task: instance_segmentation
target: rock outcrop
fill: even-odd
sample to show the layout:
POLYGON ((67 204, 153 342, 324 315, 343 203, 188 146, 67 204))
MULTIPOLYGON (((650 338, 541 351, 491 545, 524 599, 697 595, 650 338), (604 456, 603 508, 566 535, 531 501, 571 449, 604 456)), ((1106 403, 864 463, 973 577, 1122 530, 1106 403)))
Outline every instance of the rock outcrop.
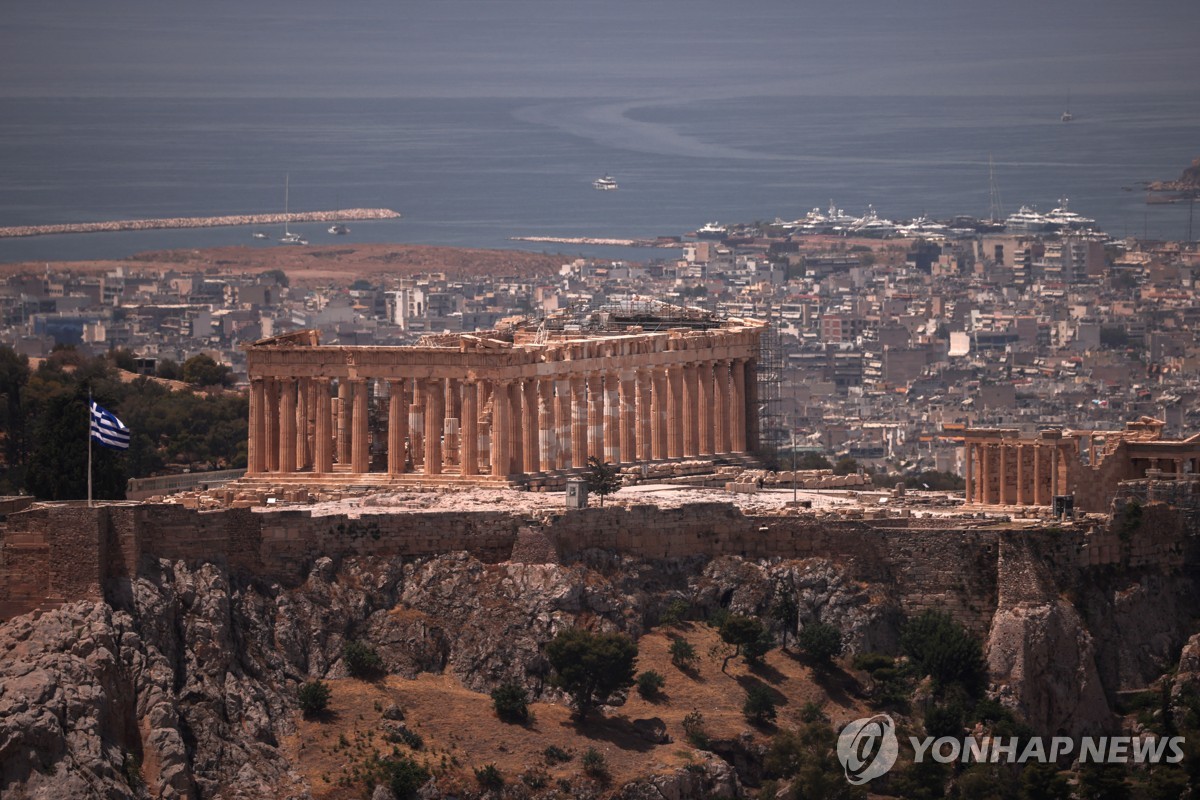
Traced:
POLYGON ((1065 601, 1041 604, 1024 603, 1012 608, 1003 608, 996 613, 986 647, 988 670, 994 683, 992 691, 1004 703, 1012 707, 1037 730, 1072 735, 1097 734, 1111 727, 1113 720, 1094 661, 1095 649, 1093 641, 1074 608, 1065 601))

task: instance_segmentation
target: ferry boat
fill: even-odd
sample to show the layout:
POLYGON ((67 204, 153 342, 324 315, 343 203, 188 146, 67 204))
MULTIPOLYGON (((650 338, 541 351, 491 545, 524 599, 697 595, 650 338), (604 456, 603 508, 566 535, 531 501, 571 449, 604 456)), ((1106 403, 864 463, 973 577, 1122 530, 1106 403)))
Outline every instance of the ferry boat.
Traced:
POLYGON ((617 182, 610 175, 604 175, 604 176, 593 181, 593 188, 597 190, 608 191, 617 190, 619 187, 617 182))
POLYGON ((725 237, 728 233, 728 229, 717 221, 713 221, 706 224, 695 231, 695 235, 699 238, 704 239, 720 239, 725 237))

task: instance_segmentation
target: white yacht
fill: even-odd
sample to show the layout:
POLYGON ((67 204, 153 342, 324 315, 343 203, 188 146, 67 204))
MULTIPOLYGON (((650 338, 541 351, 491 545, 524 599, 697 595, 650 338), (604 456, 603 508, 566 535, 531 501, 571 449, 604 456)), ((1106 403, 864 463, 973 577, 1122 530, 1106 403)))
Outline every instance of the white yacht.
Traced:
POLYGON ((849 226, 845 231, 851 235, 886 238, 896 232, 896 225, 892 221, 880 218, 873 206, 869 205, 867 213, 849 226))
POLYGON ((1069 210, 1069 198, 1060 198, 1058 207, 1045 215, 1046 219, 1063 229, 1074 230, 1079 230, 1092 228, 1096 221, 1069 210))
POLYGON ((1006 228, 1011 231, 1041 232, 1050 230, 1055 227, 1055 223, 1048 219, 1046 215, 1041 214, 1027 206, 1022 206, 1018 211, 1010 215, 1005 222, 1006 228))
POLYGON ((607 174, 602 177, 595 180, 592 185, 595 190, 608 191, 617 190, 619 187, 617 181, 607 174))
POLYGON ((345 235, 349 233, 350 229, 346 226, 342 224, 333 224, 327 229, 329 234, 336 235, 345 235))
POLYGON ((269 239, 269 236, 266 232, 257 231, 252 233, 252 238, 257 239, 264 240, 269 239))
POLYGON ((896 230, 904 236, 915 237, 942 236, 949 234, 949 228, 945 225, 932 220, 923 214, 907 224, 897 225, 896 230))
POLYGON ((856 223, 858 219, 845 213, 843 209, 838 208, 831 198, 829 209, 823 214, 819 208, 814 208, 802 219, 797 221, 801 231, 808 234, 843 233, 856 223))

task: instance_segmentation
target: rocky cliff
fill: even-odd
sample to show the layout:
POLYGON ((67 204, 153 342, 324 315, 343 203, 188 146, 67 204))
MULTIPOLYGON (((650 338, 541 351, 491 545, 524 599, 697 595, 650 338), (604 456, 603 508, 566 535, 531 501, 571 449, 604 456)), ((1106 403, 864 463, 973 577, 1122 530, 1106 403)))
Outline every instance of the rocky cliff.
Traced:
MULTIPOLYGON (((895 651, 906 598, 896 583, 861 580, 840 561, 826 558, 750 560, 734 556, 646 559, 587 549, 573 564, 485 563, 466 553, 411 559, 370 557, 317 558, 299 584, 288 587, 211 563, 158 560, 143 563, 135 577, 110 581, 105 601, 80 601, 14 619, 0 627, 0 790, 6 798, 96 797, 249 798, 353 796, 316 785, 297 761, 297 686, 310 678, 344 678, 343 647, 350 640, 368 641, 378 650, 387 673, 405 678, 442 673, 467 690, 483 693, 506 681, 519 682, 537 699, 561 703, 540 648, 562 627, 579 625, 643 636, 675 600, 684 600, 698 619, 720 608, 764 616, 782 594, 792 597, 799 611, 799 628, 816 620, 838 626, 851 652, 895 651)), ((1194 577, 1115 569, 1083 589, 1041 567, 1037 552, 1019 548, 1001 554, 1000 594, 985 643, 994 694, 1040 731, 1082 733, 1112 726, 1110 703, 1119 689, 1141 688, 1174 664, 1197 609, 1194 577)), ((662 764, 603 791, 626 798, 742 796, 740 777, 724 759, 706 754, 685 768, 662 764)), ((554 793, 554 786, 523 789, 530 796, 554 793)))

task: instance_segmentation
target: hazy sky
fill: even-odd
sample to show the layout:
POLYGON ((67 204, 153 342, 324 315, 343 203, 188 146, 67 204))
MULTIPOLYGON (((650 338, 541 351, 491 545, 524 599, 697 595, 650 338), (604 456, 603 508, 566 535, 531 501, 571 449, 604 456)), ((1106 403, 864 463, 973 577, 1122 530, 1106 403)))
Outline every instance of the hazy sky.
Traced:
POLYGON ((8 4, 0 21, 0 93, 9 96, 433 96, 602 97, 724 96, 731 94, 1053 94, 1124 90, 1200 92, 1200 0, 865 0, 750 0, 746 2, 623 0, 356 0, 352 2, 225 0, 43 0, 8 4))

